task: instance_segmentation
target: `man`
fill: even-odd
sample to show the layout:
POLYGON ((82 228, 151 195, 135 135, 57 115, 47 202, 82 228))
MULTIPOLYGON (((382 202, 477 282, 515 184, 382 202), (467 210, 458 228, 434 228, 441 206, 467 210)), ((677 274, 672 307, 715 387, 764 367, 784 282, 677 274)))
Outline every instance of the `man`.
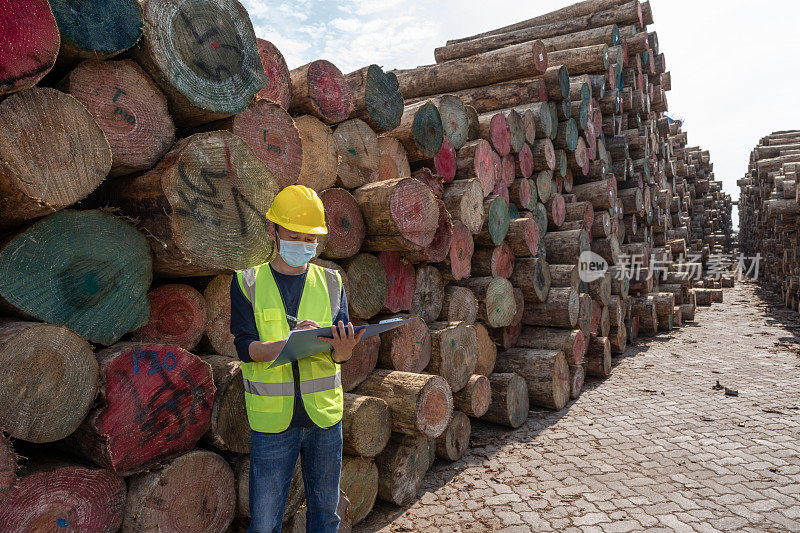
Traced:
POLYGON ((340 518, 337 513, 342 455, 342 428, 343 396, 340 365, 349 359, 363 332, 356 335, 348 314, 346 297, 339 273, 308 263, 315 256, 318 235, 327 234, 323 204, 314 190, 296 185, 283 189, 275 198, 266 216, 274 225, 267 230, 276 243, 278 254, 272 261, 236 273, 231 286, 231 330, 242 366, 247 413, 251 429, 251 464, 249 482, 250 532, 268 533, 280 530, 292 475, 299 453, 306 495, 308 532, 337 532, 340 518), (291 329, 303 329, 331 326, 332 339, 325 339, 333 350, 271 369, 270 364, 279 354, 291 329))

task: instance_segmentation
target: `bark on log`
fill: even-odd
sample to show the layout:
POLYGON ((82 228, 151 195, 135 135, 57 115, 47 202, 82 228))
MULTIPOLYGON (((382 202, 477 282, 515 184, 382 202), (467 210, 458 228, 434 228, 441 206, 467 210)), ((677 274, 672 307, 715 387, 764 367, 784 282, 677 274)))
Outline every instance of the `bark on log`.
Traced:
POLYGON ((444 290, 444 282, 441 274, 435 266, 429 265, 424 265, 417 270, 416 279, 416 289, 412 301, 410 312, 421 317, 427 323, 432 322, 438 318, 443 304, 444 290))
POLYGON ((345 78, 350 88, 352 105, 350 117, 363 119, 371 128, 377 132, 391 131, 400 125, 403 109, 403 97, 399 91, 399 86, 396 76, 390 72, 385 72, 375 63, 346 75, 345 78))
POLYGON ((258 51, 255 34, 249 17, 243 6, 237 0, 224 0, 213 4, 197 3, 186 5, 182 3, 145 0, 142 4, 145 25, 140 42, 131 52, 132 58, 136 60, 161 88, 167 98, 173 119, 178 127, 191 127, 242 112, 252 100, 255 94, 266 86, 267 81, 258 51))
POLYGON ((257 38, 256 40, 259 57, 267 79, 267 83, 265 87, 256 94, 256 98, 269 100, 278 104, 284 109, 288 110, 292 100, 290 75, 288 67, 284 57, 278 48, 270 42, 263 39, 257 38))
POLYGON ((236 358, 237 354, 234 343, 234 337, 230 332, 230 317, 231 311, 230 292, 232 276, 227 274, 220 274, 212 279, 204 290, 203 296, 206 303, 207 313, 205 335, 208 343, 215 353, 236 358))
POLYGON ((353 526, 363 520, 372 510, 378 494, 379 482, 379 473, 374 459, 370 458, 351 457, 344 455, 342 459, 342 468, 340 482, 340 488, 346 495, 350 503, 350 514, 353 526))
POLYGON ((112 156, 111 177, 150 169, 162 158, 175 140, 175 128, 163 93, 142 68, 131 60, 115 61, 87 60, 77 66, 59 83, 58 88, 73 96, 85 106, 103 132, 110 146, 112 156))
POLYGON ((547 101, 548 97, 547 87, 543 76, 509 81, 463 89, 451 94, 461 99, 465 106, 472 106, 478 114, 537 102, 547 101))
POLYGON ((570 399, 569 367, 562 351, 556 350, 541 350, 522 348, 514 348, 505 352, 502 357, 497 360, 496 371, 501 372, 515 372, 525 379, 531 403, 557 410, 562 409, 570 399))
POLYGON ((444 137, 442 120, 439 111, 433 103, 426 100, 405 107, 403 113, 400 125, 389 133, 385 134, 399 140, 406 150, 410 161, 414 162, 432 158, 438 154, 441 149, 444 137))
POLYGON ((102 403, 91 411, 79 428, 63 443, 69 450, 123 476, 158 466, 192 449, 200 438, 209 428, 215 393, 211 367, 196 356, 177 346, 150 344, 119 343, 96 354, 99 364, 102 403))
POLYGON ((32 87, 42 79, 54 66, 59 52, 60 42, 60 33, 49 2, 42 0, 24 0, 13 4, 7 3, 0 18, 0 42, 7 43, 0 57, 0 96, 32 87))
POLYGON ((578 290, 581 283, 579 275, 579 269, 577 264, 564 265, 554 264, 550 264, 551 283, 551 287, 569 287, 578 290))
POLYGON ((546 261, 540 258, 518 258, 516 261, 516 267, 512 275, 509 279, 514 287, 522 290, 526 302, 543 302, 547 300, 551 285, 549 266, 546 261))
POLYGON ((147 293, 150 304, 150 319, 147 324, 131 333, 131 340, 135 342, 162 344, 175 344, 187 350, 193 350, 199 342, 206 328, 207 311, 206 304, 202 294, 192 287, 184 284, 165 284, 147 293))
POLYGON ((519 258, 525 258, 537 255, 540 238, 539 227, 535 220, 527 218, 517 218, 509 220, 509 227, 506 236, 506 241, 514 255, 519 258))
POLYGON ((445 379, 439 376, 384 370, 375 370, 353 391, 357 394, 378 397, 386 401, 392 411, 392 431, 411 435, 421 435, 431 438, 437 438, 445 429, 452 411, 452 393, 445 379))
POLYGON ((374 397, 345 393, 344 398, 344 414, 342 422, 343 444, 344 453, 362 457, 376 457, 385 447, 391 435, 391 413, 388 405, 384 400, 374 397))
POLYGON ((476 87, 504 81, 529 77, 544 73, 547 68, 548 58, 543 44, 539 40, 484 53, 474 57, 438 64, 424 66, 413 69, 393 71, 397 76, 402 94, 406 98, 449 93, 471 87, 476 87))
POLYGON ((570 399, 577 399, 580 395, 582 391, 585 379, 585 369, 583 365, 569 365, 570 379, 570 399))
POLYGON ((486 246, 477 248, 473 255, 471 274, 473 276, 480 277, 487 276, 500 277, 508 279, 514 271, 515 258, 513 252, 506 242, 502 242, 499 246, 491 247, 486 246))
MULTIPOLYGON (((98 367, 90 344, 66 327, 42 323, 17 321, 2 319, 0 325, 0 426, 14 438, 36 443, 51 442, 68 436, 79 426, 95 399, 98 389, 98 367)), ((4 465, 0 470, 0 478, 5 478, 7 473, 5 461, 0 461, 4 465)), ((4 479, 0 479, 0 496, 3 492, 2 487, 4 479)))
POLYGON ((474 372, 476 374, 487 376, 492 374, 495 364, 497 356, 497 346, 491 338, 488 330, 484 324, 478 322, 473 325, 476 332, 478 346, 477 363, 474 372))
POLYGON ((574 329, 578 323, 580 312, 580 295, 574 289, 566 287, 550 288, 547 301, 542 303, 528 302, 526 304, 522 321, 523 325, 557 327, 561 328, 574 329))
POLYGON ((569 230, 567 231, 556 231, 548 232, 544 237, 545 246, 549 262, 561 264, 572 264, 577 263, 581 254, 586 251, 591 250, 591 246, 588 233, 584 230, 569 230))
POLYGON ((193 135, 178 142, 153 170, 140 176, 119 179, 108 192, 111 204, 121 208, 123 213, 138 218, 141 226, 149 237, 154 257, 154 272, 170 276, 197 276, 247 268, 267 261, 273 252, 273 243, 265 230, 268 224, 265 214, 279 188, 275 177, 242 139, 226 130, 193 135))
POLYGON ((586 375, 594 377, 605 378, 609 376, 611 371, 611 344, 608 337, 603 337, 593 336, 589 339, 589 343, 586 355, 586 375))
POLYGON ((439 218, 439 209, 434 195, 426 185, 412 178, 399 178, 395 180, 380 181, 366 185, 354 191, 354 197, 360 208, 364 217, 367 236, 399 236, 419 247, 425 247, 431 244, 437 230, 439 218))
POLYGON ((492 399, 489 409, 480 419, 514 428, 520 427, 524 423, 528 416, 530 406, 527 385, 524 379, 516 373, 494 373, 489 376, 492 394, 492 399))
POLYGON ((524 326, 517 341, 517 347, 526 348, 552 350, 559 350, 564 352, 567 363, 571 365, 582 364, 588 345, 588 338, 579 330, 570 330, 561 328, 524 326))
POLYGON ((54 89, 37 87, 8 97, 0 103, 0 199, 0 230, 8 230, 27 221, 59 210, 83 199, 101 183, 110 170, 112 161, 109 143, 91 115, 77 99, 54 89))
POLYGON ((309 187, 319 192, 333 186, 336 182, 340 160, 336 143, 331 129, 315 117, 307 114, 293 119, 301 140, 303 157, 300 172, 297 180, 297 184, 309 187))
POLYGON ((547 56, 552 63, 566 66, 571 75, 597 73, 607 72, 610 65, 609 48, 606 44, 597 44, 577 48, 573 48, 550 52, 547 56))
POLYGON ((452 392, 457 392, 466 386, 476 367, 478 346, 476 330, 464 322, 436 322, 430 325, 431 345, 431 356, 427 371, 442 377, 447 381, 452 392))
POLYGON ((401 506, 408 505, 420 489, 425 474, 432 464, 433 451, 436 445, 435 441, 426 437, 394 434, 385 450, 376 459, 379 477, 378 496, 382 500, 401 506))
POLYGON ((471 431, 471 424, 468 416, 464 413, 460 411, 454 411, 449 424, 443 435, 436 439, 435 445, 436 449, 436 455, 441 458, 450 461, 456 461, 460 459, 468 449, 471 431))
POLYGON ((17 458, 13 451, 10 441, 6 437, 4 433, 0 432, 0 507, 3 501, 12 487, 16 478, 17 462, 17 458))
POLYGON ((118 531, 123 519, 123 510, 126 498, 126 486, 123 478, 107 470, 58 461, 47 461, 30 465, 25 475, 21 476, 0 504, 0 518, 5 532, 20 533, 68 528, 73 531, 87 531, 109 533, 118 531))
POLYGON ((250 427, 245 406, 244 385, 242 378, 241 363, 238 359, 220 355, 212 354, 210 355, 201 355, 200 358, 211 366, 216 392, 210 418, 211 422, 209 429, 202 437, 203 442, 212 445, 218 449, 238 453, 250 453, 250 427))
POLYGON ((145 238, 135 229, 116 217, 97 211, 82 211, 64 210, 39 221, 4 243, 0 249, 0 300, 6 312, 53 323, 61 323, 93 343, 112 344, 124 334, 145 324, 149 314, 149 303, 146 293, 152 278, 149 254, 145 238), (30 291, 30 279, 36 279, 38 290, 30 291))
POLYGON ((222 457, 209 451, 197 449, 177 458, 161 469, 133 476, 128 481, 128 493, 125 505, 125 514, 121 532, 186 530, 199 532, 211 532, 225 531, 234 518, 236 502, 236 491, 233 470, 222 457), (188 486, 192 487, 190 498, 185 493, 188 486))
POLYGON ((610 328, 609 337, 612 353, 619 354, 625 353, 627 345, 627 331, 626 324, 623 322, 617 327, 610 328))
POLYGON ((290 71, 290 76, 292 100, 289 110, 296 114, 309 114, 318 118, 326 124, 334 124, 346 120, 350 114, 352 95, 350 87, 339 69, 328 61, 319 59, 311 62, 290 71))
POLYGON ((455 409, 471 417, 481 417, 488 410, 491 400, 491 387, 488 379, 486 375, 476 374, 471 376, 466 386, 461 390, 453 394, 454 408, 455 409))

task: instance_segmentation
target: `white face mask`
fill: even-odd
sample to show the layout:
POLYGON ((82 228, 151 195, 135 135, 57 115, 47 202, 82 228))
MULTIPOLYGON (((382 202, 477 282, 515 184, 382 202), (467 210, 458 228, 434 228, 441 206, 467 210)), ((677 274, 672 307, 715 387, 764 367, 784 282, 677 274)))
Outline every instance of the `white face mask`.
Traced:
POLYGON ((315 256, 318 243, 311 243, 303 241, 287 241, 279 238, 280 245, 279 253, 286 263, 293 267, 299 267, 309 262, 315 256))

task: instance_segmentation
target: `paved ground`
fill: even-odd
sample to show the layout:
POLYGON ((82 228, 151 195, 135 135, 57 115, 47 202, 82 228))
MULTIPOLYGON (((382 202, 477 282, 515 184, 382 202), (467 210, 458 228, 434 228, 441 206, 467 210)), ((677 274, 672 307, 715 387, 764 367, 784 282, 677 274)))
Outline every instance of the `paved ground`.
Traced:
POLYGON ((581 397, 559 412, 532 412, 527 424, 517 430, 498 433, 495 426, 474 427, 471 450, 461 461, 450 464, 438 460, 427 476, 417 502, 404 510, 381 502, 356 531, 565 531, 715 531, 719 530, 800 531, 800 335, 798 315, 780 307, 774 296, 747 282, 725 292, 725 303, 699 310, 697 323, 639 345, 617 360, 610 378, 588 382, 581 397), (736 398, 711 388, 717 382, 739 391, 736 398))

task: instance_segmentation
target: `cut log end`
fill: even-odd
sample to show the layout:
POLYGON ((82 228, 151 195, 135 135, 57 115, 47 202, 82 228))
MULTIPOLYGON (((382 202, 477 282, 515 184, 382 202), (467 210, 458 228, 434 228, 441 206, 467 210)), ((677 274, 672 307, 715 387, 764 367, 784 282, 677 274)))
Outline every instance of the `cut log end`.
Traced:
POLYGON ((258 53, 268 81, 266 87, 257 93, 256 97, 266 99, 276 103, 285 109, 288 109, 291 103, 291 86, 288 66, 281 52, 270 42, 263 39, 256 38, 258 53))
POLYGON ((150 320, 146 325, 132 333, 131 338, 134 342, 172 344, 177 345, 187 350, 193 350, 200 340, 206 328, 207 310, 206 303, 202 295, 195 289, 189 285, 177 284, 165 284, 151 291, 148 295, 150 302, 150 320))
POLYGON ((438 438, 446 429, 453 407, 453 402, 451 390, 444 378, 435 375, 435 379, 431 379, 420 393, 418 409, 416 419, 417 426, 424 435, 431 438, 438 438))
POLYGON ((49 3, 44 0, 34 0, 14 5, 7 4, 0 16, 0 41, 7 43, 0 59, 0 95, 6 94, 28 88, 39 82, 54 66, 59 52, 60 42, 60 32, 49 3))

